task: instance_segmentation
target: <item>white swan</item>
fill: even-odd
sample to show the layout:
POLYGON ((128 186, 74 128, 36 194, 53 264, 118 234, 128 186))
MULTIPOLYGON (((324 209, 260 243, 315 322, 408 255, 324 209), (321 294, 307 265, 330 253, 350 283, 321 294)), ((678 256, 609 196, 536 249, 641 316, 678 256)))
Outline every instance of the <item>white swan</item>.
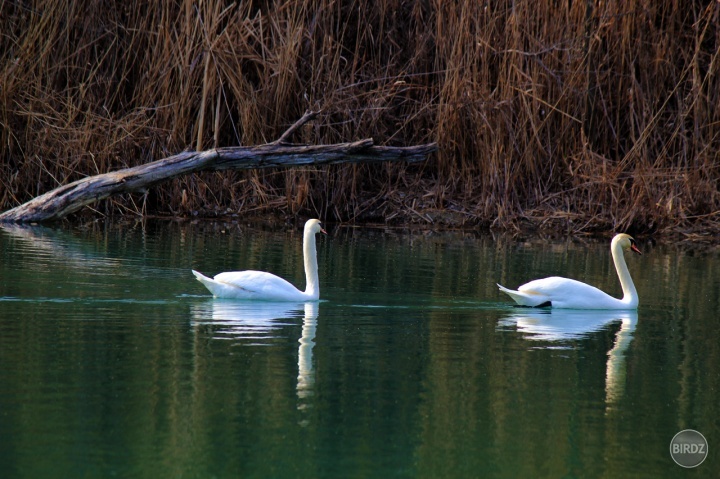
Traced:
POLYGON ((215 297, 222 298, 273 301, 315 301, 319 299, 319 282, 315 235, 320 232, 327 235, 318 219, 309 219, 304 226, 303 245, 304 266, 306 277, 306 291, 301 291, 284 279, 269 273, 252 270, 220 273, 211 279, 194 270, 192 272, 195 276, 215 297))
POLYGON ((611 245, 612 258, 623 290, 623 298, 619 299, 612 297, 595 287, 575 280, 561 277, 550 277, 532 281, 521 286, 516 290, 511 290, 497 284, 501 291, 511 296, 514 301, 520 305, 534 307, 550 306, 554 308, 579 309, 637 309, 639 302, 638 295, 625 261, 624 252, 630 250, 641 254, 632 237, 626 234, 618 234, 613 239, 611 245))

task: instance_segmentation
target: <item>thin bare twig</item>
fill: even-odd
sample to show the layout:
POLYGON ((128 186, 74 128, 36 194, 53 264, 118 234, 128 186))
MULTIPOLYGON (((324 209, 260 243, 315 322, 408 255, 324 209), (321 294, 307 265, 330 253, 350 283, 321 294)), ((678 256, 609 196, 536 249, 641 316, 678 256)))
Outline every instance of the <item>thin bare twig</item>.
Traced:
POLYGON ((286 130, 278 139, 270 144, 287 145, 292 144, 286 140, 301 127, 306 123, 315 119, 319 113, 318 111, 313 111, 309 110, 304 113, 304 115, 286 130))

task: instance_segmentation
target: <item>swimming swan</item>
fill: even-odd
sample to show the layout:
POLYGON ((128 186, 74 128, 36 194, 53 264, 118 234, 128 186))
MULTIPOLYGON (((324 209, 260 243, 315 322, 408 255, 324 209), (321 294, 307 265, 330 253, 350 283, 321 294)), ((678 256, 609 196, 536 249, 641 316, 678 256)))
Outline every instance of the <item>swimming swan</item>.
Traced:
POLYGON ((623 298, 619 299, 612 297, 595 287, 575 280, 561 277, 550 277, 532 281, 521 286, 516 290, 511 290, 497 284, 501 291, 509 295, 518 305, 536 307, 550 306, 554 308, 579 309, 625 309, 629 310, 637 309, 639 302, 638 295, 625 261, 624 252, 630 250, 641 254, 633 238, 626 234, 617 234, 611 242, 611 252, 613 260, 623 291, 623 298))
POLYGON ((212 279, 192 269, 194 276, 216 297, 221 298, 273 301, 315 301, 319 299, 319 282, 315 234, 320 233, 327 234, 318 219, 310 219, 305 223, 303 238, 303 248, 304 266, 306 277, 306 291, 301 291, 284 279, 269 273, 252 270, 220 273, 212 279))

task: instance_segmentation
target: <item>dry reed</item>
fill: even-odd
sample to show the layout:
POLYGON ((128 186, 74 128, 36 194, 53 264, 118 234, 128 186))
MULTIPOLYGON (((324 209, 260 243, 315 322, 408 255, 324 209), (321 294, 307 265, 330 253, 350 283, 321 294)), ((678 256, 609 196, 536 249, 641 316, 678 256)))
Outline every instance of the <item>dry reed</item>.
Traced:
POLYGON ((340 166, 279 171, 227 172, 188 176, 155 189, 145 198, 120 198, 96 207, 103 214, 134 212, 173 215, 275 212, 314 215, 341 221, 370 220, 485 225, 505 228, 550 227, 568 230, 698 231, 720 229, 718 179, 720 3, 716 2, 568 1, 441 2, 386 0, 375 2, 294 0, 283 2, 162 2, 150 4, 112 1, 43 0, 32 3, 0 2, 0 141, 0 208, 7 209, 51 188, 85 176, 143 163, 189 148, 255 144, 272 141, 307 109, 322 109, 323 115, 294 139, 300 142, 329 143, 372 137, 379 143, 404 146, 437 140, 441 151, 427 165, 340 166))

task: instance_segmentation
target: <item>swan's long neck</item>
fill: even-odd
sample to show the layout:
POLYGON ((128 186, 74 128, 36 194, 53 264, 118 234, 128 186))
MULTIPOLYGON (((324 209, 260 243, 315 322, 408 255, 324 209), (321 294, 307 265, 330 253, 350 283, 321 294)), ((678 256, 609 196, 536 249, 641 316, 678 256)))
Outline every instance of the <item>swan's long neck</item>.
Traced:
POLYGON ((309 229, 304 230, 303 248, 304 266, 306 277, 306 287, 305 294, 309 296, 313 299, 319 299, 319 283, 315 233, 309 229))
POLYGON ((623 293, 623 297, 622 302, 627 303, 629 307, 637 307, 639 300, 637 292, 626 263, 622 246, 613 241, 612 248, 612 254, 613 260, 621 285, 623 293))

